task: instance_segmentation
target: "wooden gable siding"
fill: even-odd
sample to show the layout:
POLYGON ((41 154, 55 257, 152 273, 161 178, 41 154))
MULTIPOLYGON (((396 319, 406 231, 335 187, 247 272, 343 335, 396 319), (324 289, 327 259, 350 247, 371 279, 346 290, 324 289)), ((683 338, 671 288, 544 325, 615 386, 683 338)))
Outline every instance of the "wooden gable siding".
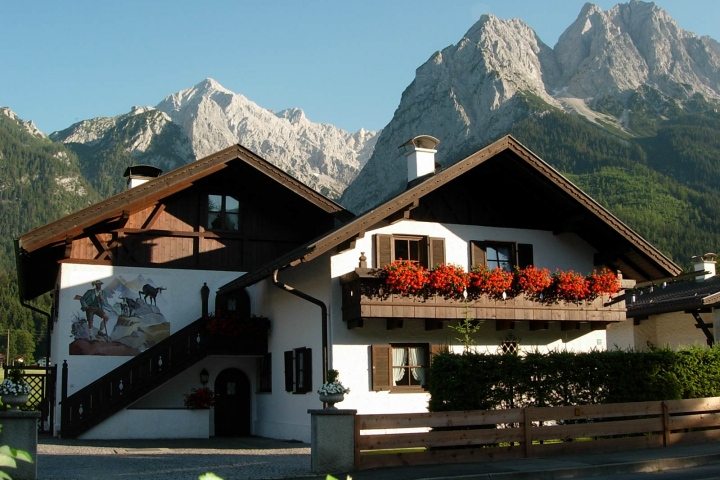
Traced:
POLYGON ((70 256, 62 261, 69 262, 107 264, 129 266, 148 266, 170 268, 248 271, 270 261, 333 228, 335 220, 332 214, 322 211, 312 204, 272 182, 268 182, 255 172, 240 168, 223 170, 222 176, 211 176, 188 189, 175 194, 130 215, 123 227, 113 224, 95 227, 84 235, 73 239, 70 256), (207 198, 208 194, 219 195, 231 195, 240 201, 240 225, 237 231, 207 230, 207 198))

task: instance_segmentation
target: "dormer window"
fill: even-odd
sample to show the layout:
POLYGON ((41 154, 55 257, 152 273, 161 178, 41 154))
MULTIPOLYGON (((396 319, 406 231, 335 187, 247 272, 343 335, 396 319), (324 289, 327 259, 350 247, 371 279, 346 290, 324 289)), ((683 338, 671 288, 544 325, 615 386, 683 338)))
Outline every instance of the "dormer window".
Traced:
POLYGON ((207 221, 206 228, 210 230, 223 230, 238 231, 239 227, 240 203, 235 197, 228 195, 208 195, 208 200, 207 221))
POLYGON ((445 246, 444 239, 440 238, 433 238, 425 236, 374 234, 375 260, 375 264, 378 269, 397 260, 408 260, 416 262, 420 265, 427 268, 431 268, 445 262, 445 246))

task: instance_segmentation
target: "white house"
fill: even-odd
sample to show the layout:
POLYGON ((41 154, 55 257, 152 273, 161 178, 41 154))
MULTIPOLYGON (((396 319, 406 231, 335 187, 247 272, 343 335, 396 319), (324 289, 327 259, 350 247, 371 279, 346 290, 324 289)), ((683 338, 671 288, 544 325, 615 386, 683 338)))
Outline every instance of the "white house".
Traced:
MULTIPOLYGON (((55 411, 60 435, 91 438, 186 437, 252 434, 276 438, 310 441, 310 418, 306 410, 321 407, 316 392, 329 368, 339 369, 341 382, 352 390, 341 405, 363 413, 424 411, 428 401, 426 368, 438 347, 460 348, 455 333, 446 326, 468 316, 483 321, 475 348, 493 353, 508 348, 588 350, 607 347, 607 330, 626 322, 623 296, 586 302, 542 303, 523 298, 451 300, 378 294, 382 285, 374 270, 398 258, 411 259, 430 267, 442 263, 469 268, 475 264, 509 268, 528 265, 587 273, 602 266, 621 273, 625 285, 678 275, 680 268, 512 137, 505 137, 448 168, 435 172, 434 137, 420 136, 407 143, 408 190, 357 218, 238 145, 159 177, 18 238, 18 269, 23 301, 55 289, 52 356, 56 363, 66 361, 67 397, 55 411), (230 310, 245 320, 240 335, 210 336, 203 313, 230 310), (200 385, 201 371, 219 396, 214 410, 183 410, 183 394, 200 385), (80 309, 82 296, 95 287, 106 293, 105 320, 80 309)), ((58 384, 58 398, 63 398, 63 384, 58 384)))

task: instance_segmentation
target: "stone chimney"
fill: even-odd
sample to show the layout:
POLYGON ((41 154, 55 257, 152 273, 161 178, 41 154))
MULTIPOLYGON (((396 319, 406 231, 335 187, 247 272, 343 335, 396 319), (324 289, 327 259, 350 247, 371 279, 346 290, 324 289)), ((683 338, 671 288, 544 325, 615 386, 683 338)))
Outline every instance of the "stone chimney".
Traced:
POLYGON ((127 178, 127 189, 133 188, 155 178, 159 177, 162 173, 162 169, 149 165, 134 165, 127 168, 123 176, 127 178))
POLYGON ((707 274, 701 275, 696 276, 696 281, 700 282, 708 279, 716 275, 716 259, 717 255, 713 253, 705 253, 707 254, 692 257, 694 267, 693 270, 697 272, 702 271, 708 272, 707 274))
POLYGON ((420 135, 408 141, 399 147, 406 149, 407 167, 407 175, 408 183, 416 179, 435 172, 436 166, 435 160, 436 146, 440 144, 440 140, 428 135, 420 135))

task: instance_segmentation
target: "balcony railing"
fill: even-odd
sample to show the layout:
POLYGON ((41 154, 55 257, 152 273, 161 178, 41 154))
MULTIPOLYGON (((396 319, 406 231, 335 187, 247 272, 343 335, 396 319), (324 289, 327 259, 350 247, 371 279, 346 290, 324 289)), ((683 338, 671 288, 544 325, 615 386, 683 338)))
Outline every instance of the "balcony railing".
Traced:
POLYGON ((268 332, 270 323, 268 319, 255 317, 251 321, 257 324, 258 328, 244 335, 236 337, 209 334, 206 329, 206 319, 200 319, 183 328, 71 395, 67 395, 68 372, 67 362, 63 366, 62 386, 61 435, 65 438, 74 438, 134 402, 204 358, 210 355, 237 355, 260 356, 268 353, 268 332))
POLYGON ((341 276, 343 320, 347 322, 348 328, 362 327, 364 319, 379 318, 388 319, 388 328, 404 319, 425 319, 427 329, 440 328, 440 322, 467 318, 497 321, 498 329, 503 329, 512 322, 521 321, 531 321, 531 329, 544 329, 549 322, 564 322, 563 329, 575 328, 581 322, 591 322, 594 328, 604 328, 608 323, 624 321, 626 309, 623 298, 612 300, 606 295, 590 301, 543 303, 528 298, 522 294, 505 300, 496 300, 483 295, 477 299, 465 301, 445 298, 441 296, 406 296, 386 293, 383 281, 376 276, 370 268, 356 268, 354 272, 341 276))

